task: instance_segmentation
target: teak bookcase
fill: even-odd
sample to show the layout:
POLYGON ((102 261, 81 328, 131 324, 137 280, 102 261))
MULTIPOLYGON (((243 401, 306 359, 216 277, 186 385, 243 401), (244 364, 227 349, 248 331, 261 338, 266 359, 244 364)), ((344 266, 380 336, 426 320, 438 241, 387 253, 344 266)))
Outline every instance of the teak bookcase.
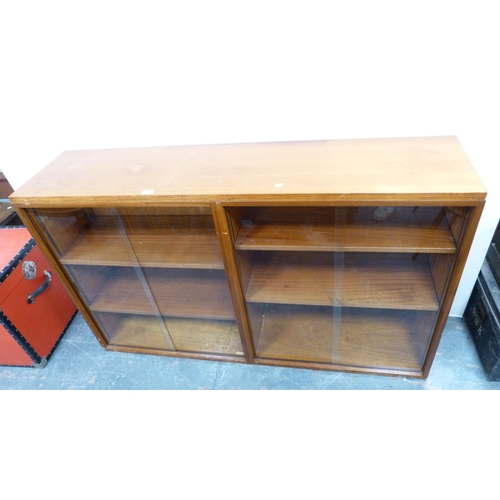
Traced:
POLYGON ((427 377, 464 267, 485 200, 484 187, 455 137, 433 137, 164 147, 64 152, 10 197, 16 210, 54 267, 101 344, 110 350, 305 368, 427 377), (377 214, 387 208, 386 217, 377 214))

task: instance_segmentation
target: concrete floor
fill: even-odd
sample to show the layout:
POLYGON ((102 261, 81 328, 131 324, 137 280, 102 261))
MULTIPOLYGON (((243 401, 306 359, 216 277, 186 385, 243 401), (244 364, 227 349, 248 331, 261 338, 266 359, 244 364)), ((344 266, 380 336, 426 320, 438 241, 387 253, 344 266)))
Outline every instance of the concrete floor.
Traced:
POLYGON ((266 389, 293 390, 455 390, 500 390, 500 382, 489 382, 486 378, 466 325, 462 318, 449 318, 432 369, 427 380, 393 377, 364 375, 227 363, 112 352, 104 351, 82 318, 78 313, 45 368, 41 369, 17 367, 0 366, 0 389, 57 390, 136 390, 147 389, 166 390, 227 389, 255 390, 266 389))

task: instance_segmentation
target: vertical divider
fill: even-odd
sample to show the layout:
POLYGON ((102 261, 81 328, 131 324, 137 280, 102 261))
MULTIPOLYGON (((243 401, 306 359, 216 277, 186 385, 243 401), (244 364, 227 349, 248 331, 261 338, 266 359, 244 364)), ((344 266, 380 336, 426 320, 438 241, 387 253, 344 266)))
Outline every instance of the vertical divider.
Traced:
MULTIPOLYGON (((333 314, 332 323, 333 328, 332 333, 332 363, 337 364, 341 362, 341 342, 342 320, 343 298, 343 277, 345 261, 343 248, 339 248, 334 253, 334 274, 333 295, 332 302, 333 306, 332 313, 333 314)), ((345 228, 347 219, 345 207, 335 207, 334 236, 335 246, 341 240, 338 236, 339 230, 341 231, 345 228)))
POLYGON ((116 208, 110 209, 110 210, 110 211, 117 230, 124 244, 136 274, 161 329, 166 342, 171 350, 175 351, 176 349, 172 339, 163 319, 162 315, 157 304, 138 258, 133 248, 122 220, 116 208))
POLYGON ((244 351, 245 359, 248 363, 253 363, 255 356, 252 341, 251 332, 243 290, 241 282, 238 263, 233 243, 234 237, 231 227, 228 220, 226 211, 220 202, 215 202, 211 204, 214 222, 226 273, 237 323, 239 328, 242 345, 244 351))

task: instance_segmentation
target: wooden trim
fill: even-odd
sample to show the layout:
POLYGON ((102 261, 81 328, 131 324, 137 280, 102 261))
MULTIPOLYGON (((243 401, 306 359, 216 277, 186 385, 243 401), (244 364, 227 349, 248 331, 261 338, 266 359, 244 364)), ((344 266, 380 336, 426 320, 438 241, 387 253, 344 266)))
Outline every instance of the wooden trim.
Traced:
POLYGON ((242 364, 246 364, 249 362, 242 356, 208 353, 202 353, 194 351, 167 351, 159 349, 148 348, 128 347, 117 346, 112 344, 110 344, 105 347, 107 351, 153 355, 177 358, 194 359, 200 360, 222 362, 230 362, 242 364))
POLYGON ((212 208, 215 226, 220 245, 234 308, 237 322, 240 330, 242 344, 247 362, 253 362, 255 356, 251 336, 251 332, 246 309, 246 304, 243 292, 237 260, 234 249, 233 243, 234 237, 232 233, 225 208, 219 203, 213 203, 212 208))
POLYGON ((318 363, 305 361, 281 360, 262 358, 255 358, 255 365, 274 366, 279 366, 293 368, 297 368, 337 372, 342 372, 369 375, 378 374, 376 375, 395 376, 402 376, 425 379, 422 371, 417 371, 398 369, 388 369, 372 367, 367 368, 354 366, 339 365, 326 363, 318 363))
MULTIPOLYGON (((373 206, 384 205, 398 206, 418 204, 423 206, 428 205, 466 206, 485 200, 485 192, 472 192, 458 195, 447 193, 426 193, 392 194, 382 193, 376 196, 372 194, 351 194, 347 195, 330 193, 282 195, 278 194, 266 195, 238 194, 230 195, 181 195, 147 197, 139 196, 102 197, 92 196, 86 196, 84 200, 86 206, 97 207, 107 207, 111 205, 123 207, 143 206, 148 207, 199 206, 219 202, 225 207, 234 206, 275 206, 279 205, 316 206, 373 206)), ((15 192, 9 199, 15 207, 32 208, 76 208, 82 206, 82 199, 59 197, 44 198, 35 196, 28 199, 17 196, 15 192)))

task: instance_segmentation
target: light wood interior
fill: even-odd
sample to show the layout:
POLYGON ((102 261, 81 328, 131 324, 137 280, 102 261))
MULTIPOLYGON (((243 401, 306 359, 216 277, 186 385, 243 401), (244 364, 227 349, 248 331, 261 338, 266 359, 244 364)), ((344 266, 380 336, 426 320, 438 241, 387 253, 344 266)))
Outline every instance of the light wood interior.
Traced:
MULTIPOLYGON (((167 315, 223 319, 234 319, 234 313, 224 272, 210 270, 191 272, 191 270, 163 269, 159 268, 145 274, 152 295, 161 313, 167 315)), ((152 314, 154 310, 139 278, 133 268, 119 268, 110 274, 108 279, 89 307, 94 311, 105 311, 112 312, 129 311, 135 314, 152 314)))
MULTIPOLYGON (((120 234, 111 218, 100 216, 90 226, 82 230, 60 259, 63 264, 85 265, 131 266, 135 263, 125 240, 128 239, 141 266, 148 267, 167 267, 213 269, 224 269, 224 267, 211 217, 209 220, 212 225, 194 223, 190 226, 155 227, 151 225, 138 227, 131 226, 127 228, 126 235, 120 234)), ((194 222, 193 218, 189 219, 194 222)))
POLYGON ((259 252, 255 255, 253 269, 246 292, 247 301, 293 304, 334 305, 395 309, 438 310, 438 304, 429 268, 427 256, 424 255, 414 261, 409 254, 349 254, 345 256, 344 267, 335 268, 335 255, 330 253, 286 252, 259 252), (334 300, 337 294, 338 302, 334 300))

